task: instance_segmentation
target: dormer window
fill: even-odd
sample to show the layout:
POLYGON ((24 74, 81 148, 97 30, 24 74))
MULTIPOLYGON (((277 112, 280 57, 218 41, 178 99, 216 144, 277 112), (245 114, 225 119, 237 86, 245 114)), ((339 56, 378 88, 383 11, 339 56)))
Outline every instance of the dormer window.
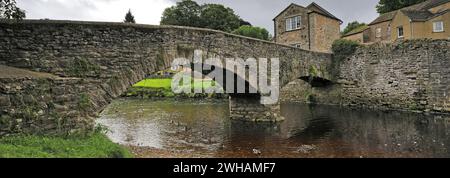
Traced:
POLYGON ((301 16, 294 16, 296 17, 291 17, 286 19, 286 31, 290 31, 300 29, 301 25, 301 16))

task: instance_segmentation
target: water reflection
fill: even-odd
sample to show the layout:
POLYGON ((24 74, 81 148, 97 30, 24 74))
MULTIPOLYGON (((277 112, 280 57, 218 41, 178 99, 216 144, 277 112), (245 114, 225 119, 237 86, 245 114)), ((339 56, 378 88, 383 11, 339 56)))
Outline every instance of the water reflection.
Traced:
MULTIPOLYGON (((450 157, 450 116, 428 116, 409 113, 391 112, 359 111, 330 106, 313 106, 290 103, 283 104, 281 108, 286 121, 278 124, 260 124, 230 121, 228 111, 228 103, 223 101, 179 101, 173 100, 155 101, 128 99, 121 99, 113 102, 102 114, 97 122, 108 127, 112 131, 107 135, 115 142, 144 149, 149 148, 155 148, 165 153, 160 153, 166 157, 184 157, 188 156, 199 157, 450 157)), ((154 157, 154 154, 148 155, 141 155, 154 157)))

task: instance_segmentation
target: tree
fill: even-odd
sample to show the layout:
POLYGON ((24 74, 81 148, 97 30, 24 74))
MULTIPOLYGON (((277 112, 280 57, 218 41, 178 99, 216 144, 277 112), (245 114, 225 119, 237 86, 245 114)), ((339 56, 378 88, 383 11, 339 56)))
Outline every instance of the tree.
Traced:
POLYGON ((232 9, 219 4, 205 4, 201 6, 194 1, 190 0, 184 0, 179 2, 174 6, 167 8, 163 13, 160 24, 163 25, 168 25, 189 26, 194 27, 207 28, 229 32, 231 32, 236 29, 243 25, 252 25, 249 23, 242 19, 237 15, 236 15, 232 9))
POLYGON ((203 28, 206 28, 230 32, 240 27, 241 21, 240 17, 234 14, 234 12, 231 8, 227 8, 222 5, 218 4, 206 4, 202 6, 202 9, 200 17, 200 18, 202 25, 203 28))
POLYGON ((356 21, 355 21, 348 23, 348 24, 342 32, 343 35, 346 34, 351 31, 360 27, 365 26, 367 25, 364 23, 360 23, 356 21))
POLYGON ((249 25, 247 26, 251 26, 253 25, 249 22, 242 19, 240 19, 240 26, 249 25))
POLYGON ((131 10, 130 10, 126 13, 124 22, 127 23, 136 23, 135 19, 131 12, 131 10))
POLYGON ((12 19, 21 20, 25 18, 26 16, 26 15, 25 11, 21 9, 16 6, 16 1, 14 0, 0 0, 0 19, 4 18, 5 19, 12 19))
POLYGON ((162 16, 160 24, 163 25, 174 25, 183 26, 200 27, 200 18, 201 8, 196 2, 189 0, 184 0, 176 3, 176 6, 173 6, 165 9, 162 16))
POLYGON ((245 26, 242 26, 232 32, 234 34, 245 36, 249 37, 256 38, 264 40, 270 40, 269 33, 266 29, 258 27, 254 27, 247 25, 243 25, 245 26))
POLYGON ((426 1, 427 0, 380 0, 377 6, 376 7, 378 13, 382 14, 400 9, 405 7, 419 3, 426 1))

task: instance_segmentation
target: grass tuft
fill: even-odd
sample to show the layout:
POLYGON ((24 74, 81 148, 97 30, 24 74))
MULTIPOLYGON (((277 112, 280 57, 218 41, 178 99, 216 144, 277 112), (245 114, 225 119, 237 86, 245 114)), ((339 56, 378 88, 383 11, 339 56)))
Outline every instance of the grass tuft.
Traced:
POLYGON ((17 135, 0 138, 0 158, 129 158, 133 156, 128 150, 119 145, 112 142, 102 133, 95 133, 91 135, 83 137, 79 136, 75 137, 69 137, 65 138, 61 137, 39 136, 19 136, 17 135))

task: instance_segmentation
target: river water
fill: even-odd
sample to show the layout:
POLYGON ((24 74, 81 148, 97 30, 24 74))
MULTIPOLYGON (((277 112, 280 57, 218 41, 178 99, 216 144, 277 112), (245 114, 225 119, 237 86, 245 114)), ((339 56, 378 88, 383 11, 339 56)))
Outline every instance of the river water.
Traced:
POLYGON ((103 112, 97 122, 109 129, 108 135, 113 141, 127 146, 139 157, 242 157, 273 157, 277 158, 292 157, 296 158, 311 157, 414 157, 450 157, 450 116, 434 115, 428 115, 390 111, 353 110, 336 106, 312 106, 304 104, 290 103, 285 103, 281 105, 282 114, 287 120, 277 124, 257 124, 229 120, 228 101, 168 100, 154 100, 132 99, 125 98, 116 100, 103 112))

